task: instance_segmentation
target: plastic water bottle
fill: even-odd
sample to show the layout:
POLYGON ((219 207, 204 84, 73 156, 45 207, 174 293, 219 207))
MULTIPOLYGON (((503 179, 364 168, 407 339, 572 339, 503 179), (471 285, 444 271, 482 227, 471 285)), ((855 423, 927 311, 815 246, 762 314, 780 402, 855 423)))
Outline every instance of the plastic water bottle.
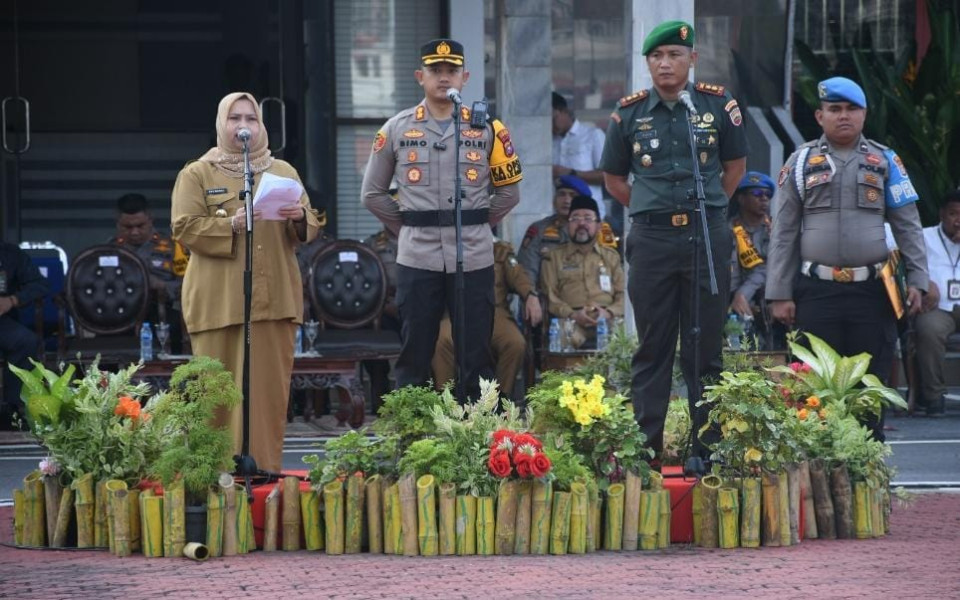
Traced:
POLYGON ((550 322, 548 333, 549 339, 549 351, 552 353, 560 353, 562 350, 560 335, 560 327, 558 318, 552 318, 550 322))
POLYGON ((739 351, 741 348, 741 342, 740 335, 742 331, 739 322, 738 315, 735 313, 731 313, 727 322, 727 339, 728 345, 732 350, 739 351))
POLYGON ((294 351, 295 355, 301 355, 303 351, 302 348, 302 339, 303 335, 302 326, 298 326, 296 330, 296 334, 294 351))
POLYGON ((145 321, 142 325, 140 335, 140 358, 144 361, 153 361, 153 335, 150 323, 145 321))
POLYGON ((596 332, 596 340, 597 350, 600 351, 604 350, 607 346, 609 339, 609 332, 606 318, 602 317, 597 321, 596 332))

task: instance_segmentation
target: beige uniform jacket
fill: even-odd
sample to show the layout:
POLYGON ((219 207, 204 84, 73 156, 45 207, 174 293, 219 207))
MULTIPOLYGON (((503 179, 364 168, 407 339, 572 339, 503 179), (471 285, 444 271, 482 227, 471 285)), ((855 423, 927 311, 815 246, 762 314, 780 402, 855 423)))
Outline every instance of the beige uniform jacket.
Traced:
POLYGON ((506 242, 499 241, 494 244, 495 266, 495 312, 497 317, 504 316, 512 320, 508 298, 510 291, 520 295, 521 301, 525 301, 529 294, 535 289, 524 268, 518 261, 513 252, 512 245, 506 242))
MULTIPOLYGON (((456 269, 455 227, 402 226, 401 211, 453 210, 456 153, 453 122, 444 128, 433 119, 424 103, 415 106, 402 111, 389 120, 377 134, 364 175, 361 193, 363 205, 390 229, 398 234, 397 264, 417 269, 453 273, 456 269), (394 178, 398 187, 398 197, 395 201, 388 193, 394 178)), ((507 129, 494 119, 483 129, 472 129, 469 124, 469 109, 463 108, 459 154, 464 210, 489 208, 489 223, 463 227, 463 260, 465 272, 490 267, 493 263, 493 236, 491 230, 519 201, 518 181, 522 178, 520 164, 507 129), (494 191, 492 195, 487 191, 492 183, 494 191)))
MULTIPOLYGON (((230 219, 242 205, 239 194, 243 185, 241 179, 225 177, 211 163, 196 161, 188 164, 179 174, 172 195, 172 230, 174 238, 188 247, 191 253, 182 289, 183 316, 189 332, 200 332, 243 323, 243 273, 245 265, 245 233, 234 234, 230 219), (220 218, 214 214, 221 207, 228 215, 220 218)), ((288 320, 301 323, 303 312, 302 282, 295 253, 297 245, 317 237, 319 222, 305 192, 299 200, 306 209, 306 223, 299 228, 290 221, 255 221, 253 237, 253 284, 251 321, 288 320)), ((296 170, 283 160, 276 160, 266 172, 300 181, 296 170)), ((260 180, 259 173, 254 180, 254 195, 260 180)))
POLYGON ((586 305, 593 304, 606 309, 616 318, 624 315, 624 275, 618 251, 595 244, 587 246, 569 242, 556 247, 546 254, 541 265, 541 288, 547 294, 548 312, 552 315, 565 318, 586 305), (609 277, 610 287, 605 291, 601 277, 609 277))

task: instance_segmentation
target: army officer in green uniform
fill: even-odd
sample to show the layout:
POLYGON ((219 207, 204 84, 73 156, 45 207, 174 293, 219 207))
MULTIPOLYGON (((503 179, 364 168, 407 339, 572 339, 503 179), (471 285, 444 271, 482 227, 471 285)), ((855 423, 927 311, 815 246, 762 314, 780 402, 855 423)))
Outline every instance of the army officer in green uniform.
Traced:
MULTIPOLYGON (((747 144, 739 106, 722 85, 689 82, 688 73, 696 61, 693 27, 681 21, 669 21, 655 27, 642 45, 654 87, 641 90, 621 99, 611 116, 601 163, 606 189, 628 209, 632 222, 626 245, 630 266, 627 286, 641 343, 632 363, 632 396, 636 418, 658 456, 662 451, 664 422, 669 398, 678 328, 682 327, 681 361, 695 432, 705 421, 706 411, 695 406, 703 387, 693 377, 694 341, 689 334, 693 317, 691 303, 692 285, 700 285, 700 362, 704 379, 715 379, 721 370, 722 328, 729 295, 731 236, 725 215, 729 199, 745 172, 747 144), (688 113, 678 96, 685 89, 699 113, 693 120, 696 143, 695 155, 702 175, 713 258, 720 294, 710 294, 705 251, 699 281, 694 280, 691 239, 694 227, 700 227, 695 211, 693 169, 687 126, 688 113)), ((695 435, 693 454, 706 457, 705 444, 695 435)))

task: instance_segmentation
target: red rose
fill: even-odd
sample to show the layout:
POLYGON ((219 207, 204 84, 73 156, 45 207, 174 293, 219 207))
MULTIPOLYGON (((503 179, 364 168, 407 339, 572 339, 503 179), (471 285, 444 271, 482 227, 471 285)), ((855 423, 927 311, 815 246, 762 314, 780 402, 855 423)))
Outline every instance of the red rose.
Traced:
POLYGON ((492 433, 493 442, 493 446, 498 446, 502 443, 504 439, 508 439, 512 438, 516 434, 509 430, 502 429, 496 431, 492 433))
POLYGON ((504 451, 492 452, 488 460, 488 467, 491 473, 497 477, 504 478, 509 477, 513 470, 510 459, 509 454, 504 451))
POLYGON ((533 455, 521 452, 514 453, 513 461, 517 471, 518 476, 522 478, 529 478, 532 474, 532 469, 533 455))
POLYGON ((799 372, 801 368, 801 363, 797 362, 793 362, 788 365, 790 369, 794 371, 795 372, 799 372))
POLYGON ((532 473, 534 477, 539 478, 544 477, 549 471, 551 467, 551 463, 549 459, 545 454, 541 452, 532 457, 531 466, 532 473))
POLYGON ((513 441, 516 446, 529 445, 533 447, 536 451, 542 450, 542 443, 532 435, 528 433, 524 433, 520 434, 516 434, 513 438, 513 441))

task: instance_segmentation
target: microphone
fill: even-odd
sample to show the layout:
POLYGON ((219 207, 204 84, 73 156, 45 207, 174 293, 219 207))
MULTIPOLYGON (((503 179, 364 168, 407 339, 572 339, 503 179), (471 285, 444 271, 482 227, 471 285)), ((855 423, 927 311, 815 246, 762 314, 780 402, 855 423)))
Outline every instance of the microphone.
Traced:
POLYGON ((684 105, 689 113, 695 116, 698 115, 698 111, 692 102, 690 94, 687 90, 683 90, 679 92, 678 98, 680 102, 684 105))
POLYGON ((460 95, 460 91, 455 88, 448 89, 446 94, 448 99, 454 103, 458 105, 462 104, 461 96, 460 95))
POLYGON ((245 128, 241 128, 236 135, 239 140, 245 142, 249 141, 251 139, 252 135, 249 129, 245 128))

